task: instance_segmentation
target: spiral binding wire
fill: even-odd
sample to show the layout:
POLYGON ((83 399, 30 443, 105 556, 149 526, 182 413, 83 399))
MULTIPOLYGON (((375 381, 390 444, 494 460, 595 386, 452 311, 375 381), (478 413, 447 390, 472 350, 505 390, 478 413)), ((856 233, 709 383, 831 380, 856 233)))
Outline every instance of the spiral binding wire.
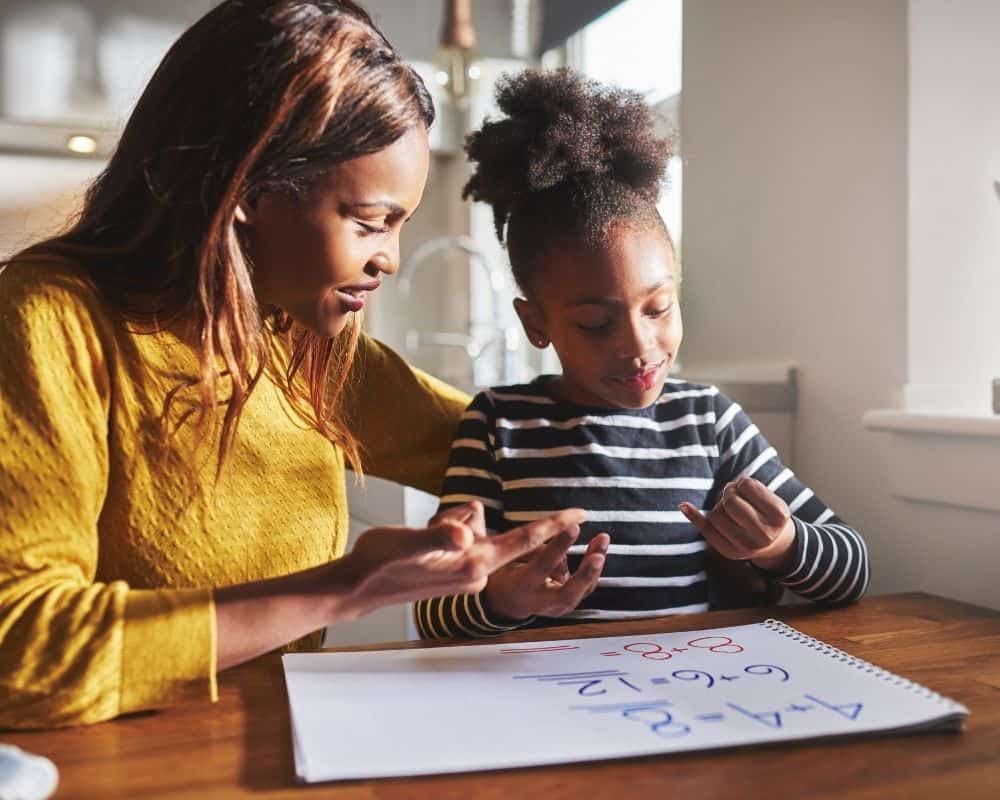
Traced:
POLYGON ((824 656, 828 656, 849 666, 861 669, 873 677, 908 691, 912 691, 927 699, 945 706, 954 711, 963 713, 967 711, 963 705, 941 695, 923 685, 907 679, 808 635, 779 620, 771 618, 761 623, 765 628, 815 650, 824 656))

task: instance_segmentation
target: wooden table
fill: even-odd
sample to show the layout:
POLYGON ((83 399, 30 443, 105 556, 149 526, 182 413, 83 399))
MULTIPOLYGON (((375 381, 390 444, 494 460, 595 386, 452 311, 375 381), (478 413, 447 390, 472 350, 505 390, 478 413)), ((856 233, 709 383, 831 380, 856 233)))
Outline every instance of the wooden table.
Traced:
MULTIPOLYGON (((572 628, 574 636, 602 636, 686 630, 744 624, 773 616, 831 644, 923 684, 966 705, 971 711, 965 732, 771 745, 742 749, 504 771, 303 786, 294 777, 287 699, 279 658, 273 655, 222 674, 219 701, 133 716, 90 727, 31 733, 0 733, 0 740, 49 757, 59 766, 62 780, 56 798, 337 798, 341 800, 412 800, 560 798, 699 798, 873 798, 1000 799, 1000 613, 921 593, 868 598, 853 606, 829 611, 801 606, 714 613, 622 623, 587 624, 572 628)), ((508 634, 502 641, 529 641, 554 637, 551 630, 508 634)))

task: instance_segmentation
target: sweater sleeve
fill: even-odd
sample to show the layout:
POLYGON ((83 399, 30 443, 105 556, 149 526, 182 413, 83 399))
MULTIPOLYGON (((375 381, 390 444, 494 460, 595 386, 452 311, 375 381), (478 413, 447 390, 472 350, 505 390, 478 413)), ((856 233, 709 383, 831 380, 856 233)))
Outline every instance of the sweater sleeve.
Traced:
POLYGON ((799 596, 817 602, 836 604, 853 602, 863 596, 868 586, 870 574, 867 548, 861 534, 842 520, 788 469, 782 464, 778 455, 739 405, 720 393, 716 397, 716 432, 719 455, 713 488, 706 502, 706 508, 713 507, 726 483, 744 476, 756 478, 785 501, 792 515, 796 533, 790 570, 782 574, 759 570, 799 596))
POLYGON ((469 399, 466 394, 408 364, 389 348, 366 335, 362 335, 345 393, 345 416, 360 446, 363 472, 439 495, 447 463, 450 445, 469 399))
MULTIPOLYGON (((451 449, 439 510, 444 510, 476 499, 483 504, 488 535, 505 531, 502 483, 496 471, 493 404, 488 391, 477 395, 464 413, 451 449)), ((495 635, 528 625, 531 619, 512 624, 504 622, 490 612, 484 597, 481 593, 441 597, 417 602, 414 606, 414 619, 421 638, 480 637, 495 635)))
POLYGON ((109 409, 111 398, 107 317, 93 292, 80 278, 40 265, 14 263, 0 275, 0 430, 4 440, 0 452, 0 727, 47 727, 96 722, 129 712, 171 705, 186 698, 215 699, 215 615, 210 590, 133 590, 123 581, 95 581, 100 548, 98 526, 108 482, 109 409))

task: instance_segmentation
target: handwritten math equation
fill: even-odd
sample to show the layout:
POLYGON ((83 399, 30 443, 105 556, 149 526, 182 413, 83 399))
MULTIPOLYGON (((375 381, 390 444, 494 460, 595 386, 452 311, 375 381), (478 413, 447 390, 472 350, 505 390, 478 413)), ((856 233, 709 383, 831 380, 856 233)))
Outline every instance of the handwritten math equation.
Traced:
MULTIPOLYGON (((792 677, 786 669, 775 664, 755 663, 745 664, 729 658, 716 670, 697 669, 664 667, 663 675, 635 678, 625 669, 614 668, 574 672, 515 674, 512 679, 563 688, 556 690, 580 698, 602 698, 602 702, 570 706, 570 710, 594 714, 606 714, 644 725, 657 737, 680 738, 691 733, 695 725, 706 726, 732 719, 748 720, 774 731, 783 730, 791 721, 804 715, 831 714, 848 721, 857 721, 863 710, 863 703, 836 703, 808 693, 797 694, 777 708, 748 708, 745 704, 727 701, 717 704, 718 690, 736 682, 751 683, 764 680, 776 683, 788 683, 792 677), (698 694, 684 693, 685 705, 703 705, 706 710, 679 715, 672 700, 661 695, 673 695, 679 689, 696 689, 698 694)), ((737 657, 746 651, 728 635, 696 637, 681 646, 666 649, 655 642, 640 641, 627 643, 620 651, 603 651, 600 656, 641 658, 646 661, 667 662, 693 650, 737 657)), ((510 647, 500 651, 504 654, 518 652, 549 652, 579 649, 579 645, 562 645, 555 647, 510 647)))

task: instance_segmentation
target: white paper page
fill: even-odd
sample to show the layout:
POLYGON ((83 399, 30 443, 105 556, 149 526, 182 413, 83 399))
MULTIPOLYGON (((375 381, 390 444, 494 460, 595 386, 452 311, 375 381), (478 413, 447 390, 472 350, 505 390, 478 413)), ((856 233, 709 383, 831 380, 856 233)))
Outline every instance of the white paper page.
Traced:
POLYGON ((794 629, 750 625, 692 632, 516 644, 352 653, 291 654, 283 656, 296 742, 297 771, 304 780, 313 781, 454 772, 603 759, 904 728, 939 720, 956 724, 967 711, 962 706, 893 676, 794 639, 794 629))

